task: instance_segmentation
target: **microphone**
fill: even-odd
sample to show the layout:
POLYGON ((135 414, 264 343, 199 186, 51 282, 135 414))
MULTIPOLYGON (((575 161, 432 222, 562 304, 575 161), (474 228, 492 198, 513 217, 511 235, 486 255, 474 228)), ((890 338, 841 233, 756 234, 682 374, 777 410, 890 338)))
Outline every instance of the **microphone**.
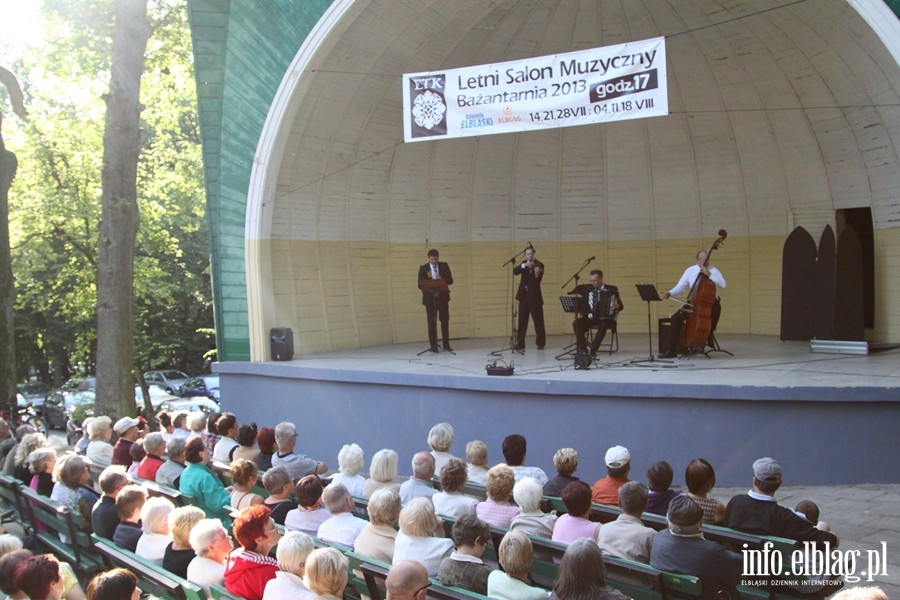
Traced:
POLYGON ((596 258, 597 257, 593 256, 588 259, 588 262, 595 260, 596 258))

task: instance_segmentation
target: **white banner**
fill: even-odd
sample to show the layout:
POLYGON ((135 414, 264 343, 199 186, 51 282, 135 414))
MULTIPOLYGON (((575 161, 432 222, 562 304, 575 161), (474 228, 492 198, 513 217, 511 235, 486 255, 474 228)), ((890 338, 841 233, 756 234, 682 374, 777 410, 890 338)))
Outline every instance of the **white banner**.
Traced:
POLYGON ((668 114, 665 38, 653 39, 594 49, 500 63, 425 73, 403 75, 404 105, 404 140, 408 142, 426 140, 524 131, 657 116, 668 114))

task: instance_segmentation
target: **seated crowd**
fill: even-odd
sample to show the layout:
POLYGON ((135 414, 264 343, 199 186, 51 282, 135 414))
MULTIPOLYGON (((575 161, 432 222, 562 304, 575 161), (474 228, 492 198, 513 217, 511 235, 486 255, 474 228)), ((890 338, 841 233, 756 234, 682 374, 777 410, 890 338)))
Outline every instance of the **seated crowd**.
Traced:
MULTIPOLYGON (((578 452, 564 447, 553 456, 554 478, 526 463, 527 442, 521 435, 508 435, 501 447, 505 462, 489 467, 486 444, 475 439, 466 445, 466 461, 452 455, 453 426, 438 423, 426 437, 430 449, 411 456, 409 479, 398 476, 399 454, 387 448, 374 453, 367 478, 360 474, 365 457, 357 444, 345 444, 336 458, 340 469, 329 477, 327 464, 298 452, 298 429, 289 421, 258 430, 255 423, 239 424, 233 413, 159 415, 161 431, 144 435, 143 419, 96 417, 85 424, 85 438, 76 447, 86 458, 70 453, 57 457, 41 434, 19 428, 9 444, 0 443, 4 472, 70 509, 77 525, 207 590, 213 583, 246 600, 285 598, 341 598, 348 579, 348 562, 342 548, 391 566, 386 582, 388 598, 423 598, 430 578, 496 599, 625 598, 607 584, 603 555, 644 563, 663 571, 698 576, 705 598, 740 597, 741 555, 701 536, 702 525, 724 525, 741 531, 835 546, 837 541, 811 500, 793 510, 777 505, 774 496, 782 482, 782 467, 772 458, 761 458, 752 464, 752 491, 732 498, 727 506, 708 496, 716 481, 712 465, 701 457, 687 464, 684 490, 673 488, 673 468, 661 460, 647 470, 647 484, 631 480, 631 453, 623 446, 612 446, 604 456, 607 475, 591 485, 577 478, 578 452), (538 588, 531 578, 535 538, 566 544, 553 589, 538 588), (593 502, 620 507, 620 514, 605 524, 591 520, 593 502), (501 569, 482 560, 492 540, 492 527, 506 530, 495 552, 501 569), (642 514, 665 516, 667 527, 658 531, 644 524, 642 514), (177 490, 191 504, 178 507, 165 496, 165 489, 177 490), (97 479, 98 493, 91 484, 89 464, 106 465, 97 479), (484 485, 484 501, 466 494, 467 487, 484 485), (566 507, 563 515, 549 509, 548 496, 566 507), (444 521, 452 522, 450 538, 445 537, 444 521), (366 499, 363 514, 353 498, 366 499), (329 547, 314 549, 315 538, 329 547)), ((20 535, 0 535, 0 589, 11 598, 85 598, 71 567, 49 555, 33 555, 20 535)), ((137 579, 119 569, 98 575, 86 586, 88 599, 138 597, 137 579)))

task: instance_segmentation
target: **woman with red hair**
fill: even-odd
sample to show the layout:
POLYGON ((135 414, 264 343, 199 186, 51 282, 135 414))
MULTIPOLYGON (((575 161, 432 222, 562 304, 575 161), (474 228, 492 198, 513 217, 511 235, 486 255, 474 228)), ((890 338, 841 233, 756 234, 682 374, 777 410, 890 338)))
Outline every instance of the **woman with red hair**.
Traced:
POLYGON ((265 505, 253 505, 242 510, 235 519, 233 525, 234 535, 241 547, 233 551, 227 559, 224 577, 225 586, 228 591, 247 600, 262 600, 266 583, 275 577, 278 567, 277 561, 268 555, 282 537, 271 515, 271 511, 265 505))
POLYGON ((61 600, 65 592, 65 584, 60 572, 60 564, 54 556, 47 554, 30 557, 16 567, 14 577, 15 587, 28 598, 47 600, 61 600))

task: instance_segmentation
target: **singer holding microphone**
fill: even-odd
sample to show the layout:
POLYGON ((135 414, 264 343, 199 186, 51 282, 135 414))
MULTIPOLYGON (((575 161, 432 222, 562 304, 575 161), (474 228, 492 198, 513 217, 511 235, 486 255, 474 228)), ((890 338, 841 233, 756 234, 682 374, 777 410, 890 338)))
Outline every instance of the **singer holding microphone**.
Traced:
POLYGON ((513 275, 521 275, 516 298, 519 302, 518 310, 517 340, 515 350, 521 350, 525 348, 525 340, 530 316, 534 323, 536 338, 536 345, 539 350, 545 348, 546 338, 543 310, 543 301, 541 289, 541 283, 544 273, 544 264, 535 258, 535 249, 530 243, 525 252, 525 258, 521 263, 514 267, 513 275))

